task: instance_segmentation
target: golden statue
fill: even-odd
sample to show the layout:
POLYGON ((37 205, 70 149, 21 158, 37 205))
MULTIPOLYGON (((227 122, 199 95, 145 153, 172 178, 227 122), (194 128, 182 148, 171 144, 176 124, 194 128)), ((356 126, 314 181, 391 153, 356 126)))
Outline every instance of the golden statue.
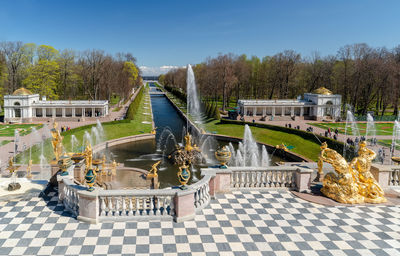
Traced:
POLYGON ((152 165, 152 166, 149 172, 148 173, 146 178, 149 179, 153 178, 158 176, 157 171, 158 171, 157 166, 158 168, 158 164, 159 166, 161 162, 161 160, 159 161, 152 165))
POLYGON ((363 196, 365 199, 364 201, 367 203, 382 203, 388 201, 384 196, 384 191, 378 183, 370 172, 372 160, 376 157, 376 153, 366 147, 366 142, 362 141, 359 145, 358 156, 351 161, 350 166, 356 174, 358 180, 357 180, 359 188, 359 194, 363 196))
POLYGON ((185 151, 189 152, 193 150, 193 148, 191 144, 191 135, 188 133, 184 136, 185 140, 185 151))
POLYGON ((92 148, 90 143, 87 143, 87 145, 85 151, 85 159, 86 169, 92 168, 93 157, 93 153, 92 148))
POLYGON ((323 160, 322 156, 323 156, 325 151, 327 148, 327 143, 325 142, 323 142, 320 148, 321 150, 319 155, 319 159, 317 163, 318 169, 317 178, 316 176, 316 181, 321 182, 323 181, 324 174, 323 173, 323 160))
POLYGON ((18 168, 18 166, 14 166, 14 158, 13 156, 9 158, 7 170, 12 174, 14 174, 15 170, 19 169, 18 168))
POLYGON ((27 168, 27 174, 26 178, 30 179, 31 177, 32 179, 31 167, 32 169, 32 161, 30 158, 27 168))
POLYGON ((361 142, 360 145, 359 156, 353 159, 350 164, 336 151, 327 147, 326 143, 321 146, 321 151, 318 164, 319 172, 322 171, 323 162, 330 163, 337 173, 329 172, 323 179, 323 187, 321 191, 324 195, 341 203, 352 204, 357 204, 366 202, 371 203, 376 203, 387 202, 383 195, 383 191, 372 176, 370 172, 371 162, 375 157, 375 153, 371 150, 367 149, 365 142, 361 142))
POLYGON ((52 145, 55 157, 55 160, 58 162, 59 159, 62 154, 63 150, 62 142, 63 138, 60 134, 59 130, 57 128, 58 125, 57 122, 54 122, 53 124, 53 128, 51 129, 52 141, 52 145))
POLYGON ((113 159, 112 166, 112 175, 115 176, 116 176, 116 169, 119 164, 114 160, 113 159))

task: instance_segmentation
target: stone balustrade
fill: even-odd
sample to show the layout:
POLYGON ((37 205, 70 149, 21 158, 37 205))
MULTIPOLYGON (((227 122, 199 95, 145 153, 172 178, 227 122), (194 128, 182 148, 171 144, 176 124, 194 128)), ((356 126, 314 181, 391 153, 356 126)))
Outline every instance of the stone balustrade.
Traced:
POLYGON ((200 181, 192 185, 190 185, 190 189, 191 189, 195 190, 194 195, 194 206, 196 211, 198 211, 202 209, 209 204, 209 203, 211 199, 210 192, 210 188, 209 184, 211 179, 214 176, 210 175, 205 175, 200 181))
POLYGON ((160 219, 171 218, 175 216, 174 201, 176 190, 168 189, 153 190, 147 189, 149 190, 103 190, 99 191, 100 208, 99 215, 99 221, 119 221, 125 219, 137 219, 141 217, 148 219, 160 219))
POLYGON ((391 187, 396 187, 400 186, 400 165, 390 165, 372 164, 371 168, 371 172, 374 177, 383 189, 387 189, 391 187))
POLYGON ((392 186, 400 186, 400 165, 395 165, 391 167, 391 171, 389 179, 389 185, 392 186))
POLYGON ((69 179, 63 179, 64 184, 63 189, 63 196, 64 198, 63 203, 65 208, 69 211, 75 216, 79 216, 79 202, 78 187, 79 186, 74 184, 73 180, 69 179))

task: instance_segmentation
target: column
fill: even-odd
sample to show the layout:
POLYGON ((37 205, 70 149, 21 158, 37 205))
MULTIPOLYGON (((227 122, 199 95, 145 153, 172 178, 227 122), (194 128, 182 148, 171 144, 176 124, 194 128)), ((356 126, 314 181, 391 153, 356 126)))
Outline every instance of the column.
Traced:
POLYGON ((75 108, 76 107, 72 108, 72 117, 75 117, 75 108))
POLYGON ((62 117, 66 117, 66 109, 64 108, 62 108, 62 117))
POLYGON ((246 116, 247 114, 247 107, 244 107, 243 116, 246 116))
POLYGON ((52 117, 55 118, 56 116, 56 108, 52 108, 52 117))
POLYGON ((275 116, 275 106, 272 107, 271 115, 274 116, 275 116))
POLYGON ((32 108, 32 117, 36 117, 36 108, 32 108))
POLYGON ((281 116, 285 116, 285 108, 283 105, 282 107, 281 110, 282 108, 281 115, 281 116))
POLYGON ((291 116, 294 116, 294 107, 292 105, 291 110, 291 116))
POLYGON ((256 116, 257 107, 253 107, 253 116, 256 116))
POLYGON ((46 117, 47 113, 46 115, 46 108, 42 108, 42 117, 46 117))
POLYGON ((85 108, 82 108, 82 116, 84 119, 85 115, 85 108))
POLYGON ((95 108, 92 108, 92 117, 95 117, 95 108))
POLYGON ((266 107, 264 107, 263 110, 262 116, 266 116, 266 107))
POLYGON ((303 117, 304 115, 304 106, 301 106, 300 109, 300 116, 303 117))

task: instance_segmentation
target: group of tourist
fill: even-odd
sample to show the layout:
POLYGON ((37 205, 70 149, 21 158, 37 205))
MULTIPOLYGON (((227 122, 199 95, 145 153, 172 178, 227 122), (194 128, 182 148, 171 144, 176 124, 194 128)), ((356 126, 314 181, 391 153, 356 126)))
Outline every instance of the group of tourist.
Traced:
POLYGON ((339 133, 338 129, 337 128, 333 131, 331 128, 327 128, 329 129, 325 130, 325 137, 334 138, 332 139, 337 140, 339 133))
POLYGON ((284 125, 286 126, 284 127, 289 128, 298 129, 299 131, 300 127, 299 125, 292 127, 292 125, 293 124, 289 123, 284 125))
POLYGON ((61 128, 61 132, 65 132, 70 130, 71 128, 68 126, 62 126, 61 128))

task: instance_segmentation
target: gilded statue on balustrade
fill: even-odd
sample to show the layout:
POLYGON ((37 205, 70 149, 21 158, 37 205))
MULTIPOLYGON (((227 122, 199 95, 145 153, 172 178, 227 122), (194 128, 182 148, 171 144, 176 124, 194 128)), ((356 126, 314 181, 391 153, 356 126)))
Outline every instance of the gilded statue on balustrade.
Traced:
POLYGON ((360 148, 358 152, 358 157, 356 157, 349 163, 339 153, 332 149, 328 148, 326 143, 324 142, 321 147, 321 151, 319 159, 319 168, 322 169, 322 163, 325 162, 330 163, 334 169, 336 173, 331 172, 326 175, 323 180, 323 187, 321 191, 324 195, 341 203, 351 204, 368 203, 379 203, 386 202, 383 191, 370 172, 371 163, 376 155, 373 151, 367 148, 365 142, 360 142, 360 148))

